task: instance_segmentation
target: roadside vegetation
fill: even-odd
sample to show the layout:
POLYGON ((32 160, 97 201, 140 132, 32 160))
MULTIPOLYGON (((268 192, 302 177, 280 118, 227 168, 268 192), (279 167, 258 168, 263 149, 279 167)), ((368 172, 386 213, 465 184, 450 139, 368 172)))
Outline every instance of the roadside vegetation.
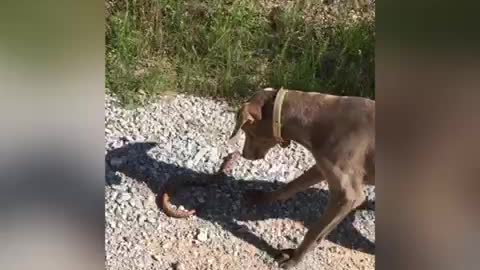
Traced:
POLYGON ((106 0, 106 88, 117 95, 125 106, 136 106, 160 94, 173 92, 224 98, 232 100, 248 96, 253 90, 267 86, 326 92, 345 95, 356 95, 374 98, 375 78, 374 62, 375 36, 374 5, 354 9, 354 1, 343 4, 327 4, 319 0, 289 1, 259 0, 106 0))

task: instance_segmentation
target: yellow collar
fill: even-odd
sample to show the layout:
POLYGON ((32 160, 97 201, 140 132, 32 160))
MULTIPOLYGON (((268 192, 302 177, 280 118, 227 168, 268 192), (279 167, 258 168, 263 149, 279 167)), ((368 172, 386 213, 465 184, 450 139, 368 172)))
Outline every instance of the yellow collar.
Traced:
POLYGON ((276 141, 283 144, 284 140, 282 139, 281 132, 282 125, 281 122, 281 112, 284 99, 286 94, 289 91, 282 88, 284 87, 280 88, 277 94, 274 102, 273 115, 273 135, 276 141))

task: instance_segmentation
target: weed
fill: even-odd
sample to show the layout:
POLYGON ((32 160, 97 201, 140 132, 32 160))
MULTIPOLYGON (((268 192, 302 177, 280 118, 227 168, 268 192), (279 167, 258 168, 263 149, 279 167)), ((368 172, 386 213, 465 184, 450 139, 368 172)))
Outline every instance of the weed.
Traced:
POLYGON ((293 88, 308 91, 319 91, 339 94, 374 97, 374 24, 372 20, 362 20, 352 23, 346 19, 338 18, 332 22, 316 21, 312 19, 315 8, 321 8, 322 1, 307 1, 279 8, 267 9, 256 0, 240 0, 232 1, 210 0, 183 1, 177 0, 107 0, 107 27, 106 78, 107 88, 116 94, 125 105, 135 106, 165 91, 175 91, 199 95, 236 99, 247 96, 255 89, 268 86, 293 88))

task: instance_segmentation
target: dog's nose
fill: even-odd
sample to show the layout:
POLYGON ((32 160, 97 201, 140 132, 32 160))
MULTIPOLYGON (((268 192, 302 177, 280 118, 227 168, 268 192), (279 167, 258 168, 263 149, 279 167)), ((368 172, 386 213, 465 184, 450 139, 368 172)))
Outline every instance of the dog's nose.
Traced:
POLYGON ((242 157, 248 160, 254 160, 254 158, 252 156, 248 155, 242 154, 242 157))

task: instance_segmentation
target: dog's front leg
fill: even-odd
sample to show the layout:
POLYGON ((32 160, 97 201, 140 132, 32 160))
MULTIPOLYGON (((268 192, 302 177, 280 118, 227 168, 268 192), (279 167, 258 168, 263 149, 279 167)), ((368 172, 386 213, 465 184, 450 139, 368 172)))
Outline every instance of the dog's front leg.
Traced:
POLYGON ((282 268, 290 268, 298 264, 309 250, 313 248, 335 228, 350 212, 354 207, 357 201, 355 193, 349 194, 345 191, 335 191, 331 190, 329 197, 329 201, 325 213, 321 216, 320 220, 311 227, 305 236, 304 239, 297 249, 291 249, 281 250, 279 254, 276 258, 282 268))
POLYGON ((370 203, 366 198, 355 210, 373 210, 374 212, 375 208, 375 202, 373 201, 371 206, 370 203))
POLYGON ((270 192, 263 191, 259 190, 249 190, 245 195, 245 199, 248 205, 271 203, 277 201, 283 201, 291 197, 297 193, 301 191, 305 190, 309 187, 324 180, 323 174, 318 167, 314 165, 300 176, 290 182, 284 186, 274 191, 270 192))

